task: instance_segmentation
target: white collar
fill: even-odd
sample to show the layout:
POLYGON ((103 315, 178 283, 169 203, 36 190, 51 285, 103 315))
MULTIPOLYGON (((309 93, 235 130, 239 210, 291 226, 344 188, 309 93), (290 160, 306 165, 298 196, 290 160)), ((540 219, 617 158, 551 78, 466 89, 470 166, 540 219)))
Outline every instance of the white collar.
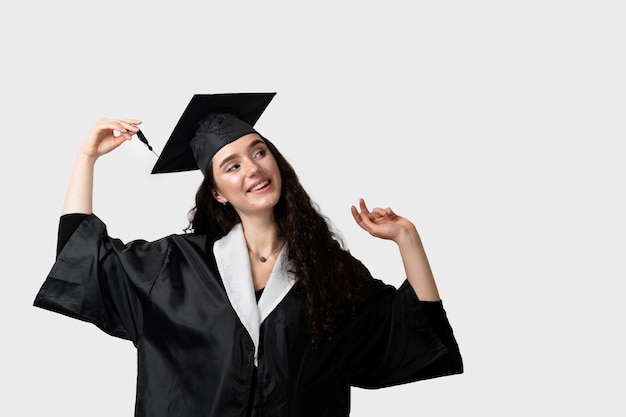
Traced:
POLYGON ((218 269, 231 305, 249 334, 255 346, 255 364, 257 357, 259 341, 260 325, 271 313, 289 291, 295 282, 295 277, 288 270, 285 246, 280 251, 258 305, 256 301, 247 247, 241 224, 237 224, 223 237, 214 243, 213 249, 218 269))

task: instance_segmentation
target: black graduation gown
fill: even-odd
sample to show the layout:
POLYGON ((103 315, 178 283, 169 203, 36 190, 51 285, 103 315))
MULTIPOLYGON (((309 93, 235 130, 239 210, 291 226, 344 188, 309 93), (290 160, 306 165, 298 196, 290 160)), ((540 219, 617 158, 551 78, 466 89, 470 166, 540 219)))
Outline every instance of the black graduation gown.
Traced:
POLYGON ((332 340, 314 349, 310 342, 306 309, 292 286, 285 284, 280 295, 258 320, 256 330, 251 328, 231 287, 247 279, 229 282, 222 275, 230 273, 228 265, 219 267, 214 251, 214 241, 206 236, 193 234, 172 235, 153 242, 138 240, 125 244, 108 236, 105 225, 94 215, 89 215, 78 227, 62 250, 35 299, 36 306, 93 323, 107 333, 133 342, 139 355, 135 415, 139 417, 246 416, 348 416, 350 406, 350 386, 377 388, 462 372, 461 355, 441 303, 420 302, 407 281, 398 290, 375 279, 373 295, 363 304, 359 316, 345 324, 332 340))

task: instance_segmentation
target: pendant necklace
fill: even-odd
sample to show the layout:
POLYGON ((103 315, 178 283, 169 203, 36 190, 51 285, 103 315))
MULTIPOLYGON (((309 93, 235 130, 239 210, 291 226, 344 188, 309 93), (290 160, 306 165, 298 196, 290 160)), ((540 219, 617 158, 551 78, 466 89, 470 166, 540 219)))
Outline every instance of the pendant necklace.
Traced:
POLYGON ((280 244, 276 249, 266 256, 262 256, 258 254, 249 248, 248 247, 249 252, 253 253, 254 255, 258 257, 259 261, 263 263, 266 262, 269 257, 278 251, 282 248, 283 244, 280 244))

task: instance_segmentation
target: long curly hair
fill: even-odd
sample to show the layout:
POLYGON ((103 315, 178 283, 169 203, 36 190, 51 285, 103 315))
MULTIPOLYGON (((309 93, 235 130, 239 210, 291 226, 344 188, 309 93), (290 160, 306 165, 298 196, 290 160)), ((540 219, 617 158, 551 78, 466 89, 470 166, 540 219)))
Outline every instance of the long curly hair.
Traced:
MULTIPOLYGON (((290 164, 270 141, 264 138, 269 150, 276 160, 282 179, 281 196, 274 210, 280 238, 285 240, 292 273, 297 277, 296 292, 304 301, 309 317, 309 331, 314 345, 331 338, 342 322, 354 315, 359 303, 365 296, 372 278, 364 265, 350 254, 339 235, 332 229, 330 220, 323 215, 302 186, 293 168, 290 164)), ((241 221, 235 209, 229 204, 223 205, 212 196, 211 191, 216 186, 212 173, 212 164, 209 163, 206 176, 196 194, 195 207, 189 211, 189 227, 194 233, 205 234, 219 238, 227 234, 233 226, 241 221)))

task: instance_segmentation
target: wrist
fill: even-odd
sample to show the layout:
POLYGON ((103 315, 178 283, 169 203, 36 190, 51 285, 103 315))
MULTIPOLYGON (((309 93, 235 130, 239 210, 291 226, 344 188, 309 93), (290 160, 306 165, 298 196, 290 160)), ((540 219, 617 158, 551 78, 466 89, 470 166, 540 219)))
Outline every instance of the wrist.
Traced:
POLYGON ((82 152, 79 152, 76 157, 75 161, 76 165, 85 166, 94 166, 96 161, 99 157, 95 155, 90 155, 86 153, 82 152))
POLYGON ((421 240, 419 235, 415 227, 411 223, 411 226, 402 230, 394 240, 399 247, 416 246, 421 246, 421 240))

